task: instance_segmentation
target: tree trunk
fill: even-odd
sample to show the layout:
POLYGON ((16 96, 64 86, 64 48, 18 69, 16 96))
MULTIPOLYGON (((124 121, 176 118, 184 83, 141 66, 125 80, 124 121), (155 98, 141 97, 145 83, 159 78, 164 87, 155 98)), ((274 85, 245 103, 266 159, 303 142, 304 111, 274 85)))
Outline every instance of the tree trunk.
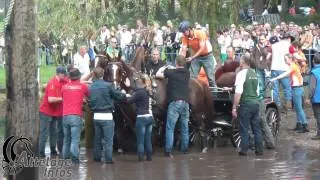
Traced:
MULTIPOLYGON (((36 39, 36 25, 35 0, 24 0, 22 1, 15 1, 15 2, 11 16, 10 23, 5 32, 5 40, 7 56, 6 61, 6 84, 7 102, 6 125, 6 137, 13 136, 19 137, 22 136, 31 140, 33 153, 36 154, 38 145, 39 115, 39 102, 38 91, 39 93, 37 78, 37 72, 36 39)), ((38 168, 23 168, 22 172, 14 176, 9 176, 9 179, 38 179, 38 168)), ((21 152, 21 150, 25 150, 18 147, 17 152, 21 152)))
POLYGON ((238 24, 239 11, 240 5, 240 1, 238 0, 232 0, 232 10, 230 15, 230 19, 232 24, 238 24))
POLYGON ((169 8, 168 6, 169 14, 169 19, 173 19, 175 16, 175 0, 170 0, 170 2, 168 4, 169 8))
POLYGON ((144 14, 144 22, 145 20, 144 24, 148 25, 148 15, 149 13, 148 0, 143 0, 144 14))
POLYGON ((105 0, 101 0, 101 11, 103 15, 106 13, 106 1, 105 0))
POLYGON ((281 0, 281 13, 283 14, 287 14, 288 12, 288 0, 281 0))
POLYGON ((255 15, 261 15, 264 9, 264 0, 254 0, 253 3, 254 7, 253 5, 254 9, 255 15))

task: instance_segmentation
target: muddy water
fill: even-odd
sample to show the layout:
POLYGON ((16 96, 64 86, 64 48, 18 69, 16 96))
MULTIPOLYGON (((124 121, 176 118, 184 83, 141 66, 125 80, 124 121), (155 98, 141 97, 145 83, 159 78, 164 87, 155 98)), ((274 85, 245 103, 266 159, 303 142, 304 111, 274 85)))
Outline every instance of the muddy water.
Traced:
POLYGON ((246 157, 239 157, 233 147, 218 147, 205 154, 199 153, 193 149, 191 153, 187 155, 176 153, 173 159, 163 157, 160 151, 155 154, 152 162, 146 162, 138 163, 135 154, 119 155, 115 156, 116 164, 110 165, 96 163, 91 160, 91 151, 86 153, 84 148, 81 151, 81 157, 82 161, 79 166, 73 167, 72 179, 83 180, 89 179, 106 180, 125 180, 129 179, 146 180, 178 180, 201 179, 212 179, 227 180, 234 179, 255 180, 259 179, 263 180, 268 179, 320 179, 320 152, 297 146, 295 142, 283 140, 279 142, 278 146, 276 150, 266 150, 263 157, 256 157, 252 152, 246 157))

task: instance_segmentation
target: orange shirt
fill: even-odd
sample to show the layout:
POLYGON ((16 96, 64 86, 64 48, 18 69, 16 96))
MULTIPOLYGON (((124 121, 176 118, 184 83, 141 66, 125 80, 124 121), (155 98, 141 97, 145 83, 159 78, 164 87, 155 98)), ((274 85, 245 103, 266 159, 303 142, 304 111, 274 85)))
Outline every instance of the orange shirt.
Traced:
POLYGON ((303 78, 301 74, 300 68, 296 63, 292 63, 290 69, 291 67, 291 72, 289 76, 290 76, 291 84, 291 86, 302 86, 303 84, 303 78))
POLYGON ((185 36, 182 37, 182 45, 184 46, 191 47, 193 54, 197 52, 200 48, 200 42, 205 42, 205 47, 204 51, 199 54, 202 55, 206 55, 211 52, 212 52, 212 46, 207 35, 205 31, 201 30, 193 30, 194 37, 193 38, 189 38, 185 36))

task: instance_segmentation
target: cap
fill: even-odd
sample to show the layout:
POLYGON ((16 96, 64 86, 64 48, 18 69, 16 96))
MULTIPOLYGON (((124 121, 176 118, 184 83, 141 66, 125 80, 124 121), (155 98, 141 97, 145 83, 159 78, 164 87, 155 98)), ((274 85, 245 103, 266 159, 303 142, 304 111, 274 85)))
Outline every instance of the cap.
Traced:
POLYGON ((56 74, 67 74, 66 68, 62 66, 58 66, 56 69, 56 74))
POLYGON ((81 75, 80 71, 78 71, 80 70, 76 68, 72 68, 71 70, 70 68, 69 74, 69 78, 72 80, 76 80, 80 79, 81 75))

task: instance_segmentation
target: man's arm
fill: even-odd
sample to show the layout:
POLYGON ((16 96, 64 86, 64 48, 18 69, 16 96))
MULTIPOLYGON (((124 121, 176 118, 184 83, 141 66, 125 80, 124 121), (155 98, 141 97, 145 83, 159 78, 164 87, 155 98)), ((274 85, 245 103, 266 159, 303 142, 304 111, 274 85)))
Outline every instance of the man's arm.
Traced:
POLYGON ((204 40, 203 40, 199 42, 199 47, 200 47, 198 51, 192 56, 191 56, 190 60, 192 60, 196 58, 204 51, 206 46, 205 45, 206 41, 204 40))
POLYGON ((156 74, 156 78, 159 78, 164 79, 165 78, 164 73, 165 69, 166 71, 167 66, 164 66, 162 67, 158 70, 156 74))

